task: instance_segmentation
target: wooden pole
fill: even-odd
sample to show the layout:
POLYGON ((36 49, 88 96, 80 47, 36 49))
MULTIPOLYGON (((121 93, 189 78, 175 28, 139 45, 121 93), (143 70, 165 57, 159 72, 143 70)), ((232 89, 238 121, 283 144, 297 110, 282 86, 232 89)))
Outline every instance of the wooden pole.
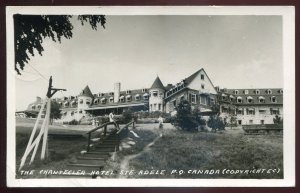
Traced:
POLYGON ((48 131, 50 116, 51 103, 51 99, 49 98, 48 100, 46 114, 45 118, 46 124, 44 130, 43 143, 41 156, 41 160, 44 160, 45 158, 45 154, 47 145, 48 135, 48 131))

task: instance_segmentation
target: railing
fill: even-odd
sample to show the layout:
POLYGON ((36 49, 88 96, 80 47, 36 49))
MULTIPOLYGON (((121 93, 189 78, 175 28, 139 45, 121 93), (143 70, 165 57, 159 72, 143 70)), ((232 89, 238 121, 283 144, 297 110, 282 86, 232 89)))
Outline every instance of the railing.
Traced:
POLYGON ((91 138, 92 133, 93 133, 98 130, 102 128, 104 128, 103 133, 104 136, 106 136, 107 132, 107 126, 110 125, 114 124, 114 122, 108 122, 106 123, 105 123, 87 132, 88 136, 87 152, 89 152, 90 148, 91 138))
MULTIPOLYGON (((107 126, 110 125, 114 125, 114 122, 109 122, 105 123, 93 129, 88 132, 87 131, 88 136, 87 151, 88 152, 89 152, 91 143, 91 137, 92 133, 93 133, 98 130, 102 128, 104 128, 103 133, 104 136, 108 135, 107 134, 107 126)), ((127 134, 128 130, 128 127, 132 124, 133 129, 135 126, 135 122, 133 119, 132 121, 128 123, 117 131, 117 132, 113 134, 116 134, 118 136, 118 140, 120 140, 120 138, 127 134)), ((119 125, 116 126, 119 128, 119 125)), ((116 148, 119 149, 119 147, 116 148)))
POLYGON ((258 133, 256 134, 263 133, 269 133, 270 131, 281 132, 283 131, 283 125, 281 124, 254 124, 252 125, 243 125, 242 127, 244 131, 248 134, 253 134, 258 133))

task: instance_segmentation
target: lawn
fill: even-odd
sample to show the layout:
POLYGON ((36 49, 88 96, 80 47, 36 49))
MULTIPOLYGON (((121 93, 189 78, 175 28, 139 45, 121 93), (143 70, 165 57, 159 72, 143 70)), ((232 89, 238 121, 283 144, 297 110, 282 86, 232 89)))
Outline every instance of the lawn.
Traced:
MULTIPOLYGON (((229 178, 241 178, 246 179, 250 178, 254 179, 283 178, 283 140, 281 135, 244 135, 243 131, 239 128, 229 129, 221 133, 199 132, 193 133, 181 131, 173 129, 165 129, 162 136, 160 137, 148 148, 147 145, 163 132, 158 129, 145 129, 141 126, 134 131, 142 138, 136 140, 138 145, 131 147, 132 154, 128 156, 128 152, 118 152, 118 159, 113 162, 115 166, 118 166, 127 159, 126 170, 122 171, 133 171, 130 175, 127 174, 120 177, 131 178, 229 178), (138 153, 135 149, 139 149, 142 153, 138 153), (148 139, 143 142, 144 138, 148 139)), ((120 170, 119 166, 116 171, 120 170)))

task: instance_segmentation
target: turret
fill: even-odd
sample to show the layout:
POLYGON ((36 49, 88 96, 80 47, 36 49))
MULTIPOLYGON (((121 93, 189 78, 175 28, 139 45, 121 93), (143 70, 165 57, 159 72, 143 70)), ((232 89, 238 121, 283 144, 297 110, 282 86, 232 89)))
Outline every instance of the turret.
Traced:
POLYGON ((164 110, 164 105, 163 101, 165 92, 165 88, 162 83, 159 77, 157 75, 157 77, 153 83, 150 89, 149 90, 150 95, 149 102, 149 108, 150 112, 159 111, 163 112, 164 110))
POLYGON ((85 113, 85 109, 89 108, 92 104, 93 100, 93 95, 91 91, 88 86, 86 86, 79 95, 78 98, 78 111, 77 111, 79 116, 78 117, 79 120, 85 113))

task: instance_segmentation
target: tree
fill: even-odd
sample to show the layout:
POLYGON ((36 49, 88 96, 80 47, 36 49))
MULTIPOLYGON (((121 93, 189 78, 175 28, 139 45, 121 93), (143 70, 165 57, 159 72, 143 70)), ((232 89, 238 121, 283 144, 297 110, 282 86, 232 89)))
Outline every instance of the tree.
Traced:
POLYGON ((207 123, 207 124, 211 129, 212 127, 212 131, 215 132, 218 130, 224 130, 225 128, 225 124, 222 120, 222 118, 217 115, 211 115, 207 123))
POLYGON ((176 108, 177 112, 175 120, 175 124, 179 126, 181 129, 189 131, 194 131, 196 130, 198 125, 196 120, 194 116, 192 115, 191 106, 187 100, 182 100, 178 105, 176 108))
MULTIPOLYGON (((30 60, 29 55, 34 56, 35 49, 41 56, 44 49, 42 45, 43 41, 46 37, 50 38, 55 42, 61 42, 62 37, 68 39, 72 38, 73 32, 72 34, 73 26, 70 20, 73 17, 70 15, 26 15, 16 14, 13 16, 14 20, 14 25, 15 47, 15 70, 20 76, 23 69, 24 71, 25 64, 30 60)), ((96 30, 99 22, 104 29, 105 27, 106 20, 104 15, 79 15, 76 19, 80 20, 82 25, 87 22, 90 24, 93 30, 96 30)))
POLYGON ((283 120, 284 119, 280 118, 277 114, 273 119, 274 124, 283 124, 283 120))
POLYGON ((202 118, 201 113, 201 112, 198 106, 197 106, 193 109, 192 114, 195 119, 197 123, 200 127, 200 131, 201 129, 203 132, 204 128, 203 126, 207 125, 206 124, 206 123, 205 119, 202 118))
POLYGON ((51 119, 50 123, 52 124, 53 123, 53 119, 60 119, 61 117, 61 112, 59 103, 58 103, 55 101, 51 101, 50 117, 51 119))

